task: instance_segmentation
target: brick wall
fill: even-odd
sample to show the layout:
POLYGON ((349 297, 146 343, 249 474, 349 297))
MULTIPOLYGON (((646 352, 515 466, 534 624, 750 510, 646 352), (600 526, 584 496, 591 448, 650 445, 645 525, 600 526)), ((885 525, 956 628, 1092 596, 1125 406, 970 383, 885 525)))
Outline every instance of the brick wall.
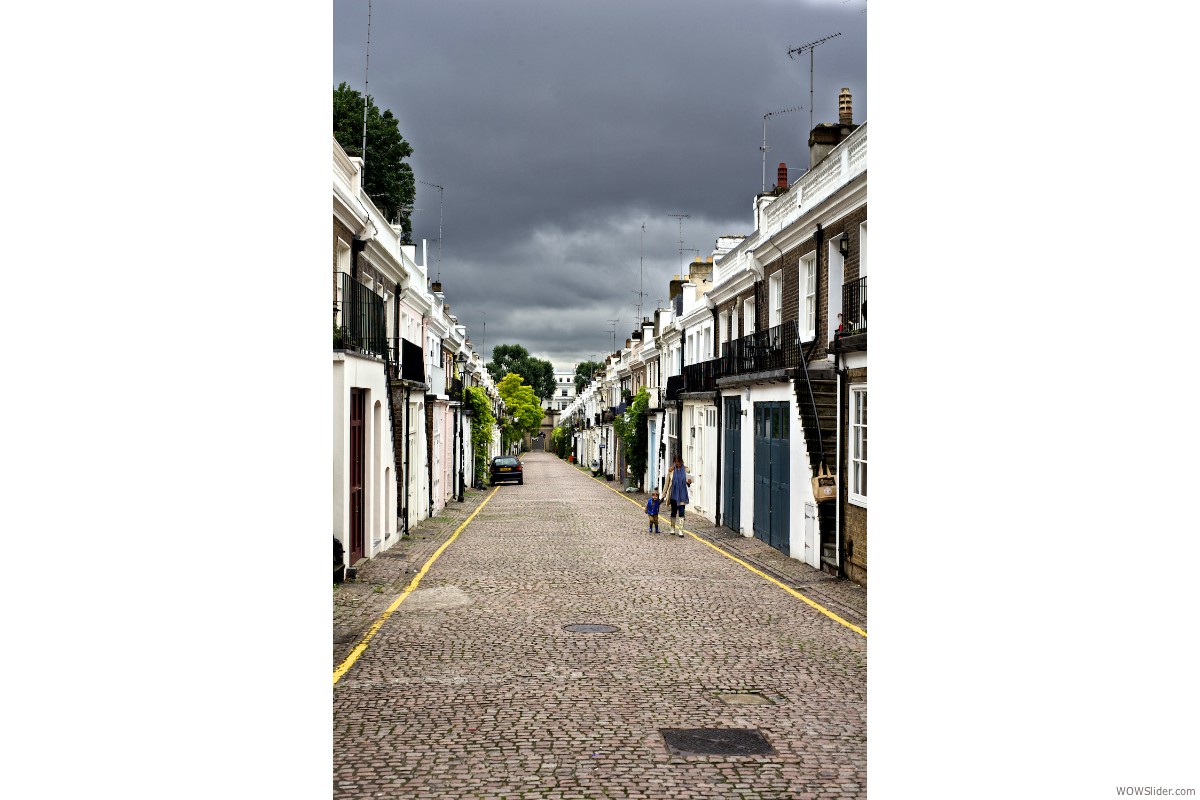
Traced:
POLYGON ((867 509, 847 504, 845 520, 845 534, 850 556, 846 561, 846 568, 847 576, 850 580, 863 586, 867 586, 867 509))
POLYGON ((828 354, 828 344, 831 337, 825 334, 829 330, 828 321, 828 290, 829 254, 828 243, 845 233, 849 233, 849 252, 844 261, 843 286, 858 279, 859 255, 859 225, 867 220, 867 206, 865 205, 825 227, 819 260, 817 329, 819 344, 813 356, 823 358, 828 354))
MULTIPOLYGON (((812 355, 812 359, 824 359, 828 352, 827 322, 828 312, 828 243, 849 231, 850 249, 844 265, 844 285, 857 280, 859 263, 859 243, 858 226, 867 220, 866 204, 823 228, 821 246, 818 256, 817 317, 816 321, 818 342, 812 355)), ((767 265, 764 276, 768 277, 783 264, 783 321, 800 320, 800 293, 801 289, 800 262, 802 258, 810 257, 816 249, 815 235, 767 265)), ((761 292, 762 297, 759 318, 760 330, 766 327, 769 311, 765 306, 767 302, 766 283, 765 279, 761 292)))

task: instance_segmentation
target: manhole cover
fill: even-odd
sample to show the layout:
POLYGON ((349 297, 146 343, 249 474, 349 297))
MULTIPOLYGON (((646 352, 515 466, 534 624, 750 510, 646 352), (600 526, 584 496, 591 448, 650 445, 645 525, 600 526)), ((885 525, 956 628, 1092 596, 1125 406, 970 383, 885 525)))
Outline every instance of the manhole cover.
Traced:
POLYGON ((610 633, 620 630, 615 626, 603 624, 570 624, 563 627, 566 630, 572 632, 599 633, 610 633))
POLYGON ((718 693, 717 697, 727 704, 734 705, 773 705, 772 701, 759 692, 738 692, 736 693, 718 693))
POLYGON ((757 729, 660 729, 668 750, 673 754, 689 756, 700 755, 714 755, 735 756, 775 754, 775 750, 757 729))

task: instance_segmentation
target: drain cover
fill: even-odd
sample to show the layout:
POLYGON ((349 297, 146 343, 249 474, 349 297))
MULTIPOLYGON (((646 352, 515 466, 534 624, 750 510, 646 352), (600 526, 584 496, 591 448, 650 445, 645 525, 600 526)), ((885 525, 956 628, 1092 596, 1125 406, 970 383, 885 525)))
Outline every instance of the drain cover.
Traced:
POLYGON ((615 632, 619 629, 615 626, 603 624, 570 624, 563 627, 565 630, 573 632, 598 633, 608 633, 615 632))
POLYGON ((774 754, 775 750, 757 729, 660 729, 668 750, 673 754, 689 756, 698 755, 714 755, 737 756, 774 754))
POLYGON ((737 692, 733 693, 718 693, 717 697, 727 704, 734 705, 773 705, 772 701, 759 692, 737 692))

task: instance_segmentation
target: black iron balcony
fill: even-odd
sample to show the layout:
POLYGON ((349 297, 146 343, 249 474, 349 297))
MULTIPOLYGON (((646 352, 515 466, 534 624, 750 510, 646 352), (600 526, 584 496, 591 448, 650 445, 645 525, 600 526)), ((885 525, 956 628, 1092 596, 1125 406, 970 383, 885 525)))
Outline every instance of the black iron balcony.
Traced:
POLYGON ((383 299, 366 286, 355 280, 348 273, 335 273, 335 295, 333 305, 333 350, 349 350, 384 357, 388 355, 383 299))
POLYGON ((666 402, 675 402, 678 398, 679 392, 685 391, 687 386, 685 374, 668 376, 666 386, 666 402))
POLYGON ((794 368, 800 365, 801 353, 796 334, 796 320, 789 320, 780 325, 722 344, 719 375, 732 375, 794 368))
POLYGON ((710 392, 716 390, 716 379, 724 374, 720 371, 722 362, 719 358, 688 365, 683 368, 686 392, 710 392))
POLYGON ((389 378, 396 379, 408 380, 418 383, 425 383, 424 358, 423 349, 417 344, 402 338, 390 338, 388 342, 389 354, 388 358, 389 366, 389 378))
POLYGON ((843 336, 866 333, 867 327, 866 303, 867 297, 867 278, 863 277, 858 280, 843 286, 843 297, 842 328, 841 332, 843 336))

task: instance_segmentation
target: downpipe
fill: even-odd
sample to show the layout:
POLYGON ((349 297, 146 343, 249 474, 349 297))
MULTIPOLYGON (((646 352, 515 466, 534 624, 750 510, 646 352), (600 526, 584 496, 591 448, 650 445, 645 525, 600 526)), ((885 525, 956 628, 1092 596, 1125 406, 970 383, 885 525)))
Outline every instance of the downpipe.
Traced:
POLYGON ((408 537, 410 528, 409 513, 409 500, 411 473, 411 449, 408 438, 409 416, 409 407, 411 400, 411 386, 407 386, 406 390, 403 417, 404 465, 404 490, 402 511, 403 529, 403 536, 408 537))
POLYGON ((835 553, 838 566, 838 577, 846 576, 845 563, 845 554, 843 545, 845 534, 845 518, 844 507, 847 494, 846 477, 843 467, 843 400, 845 396, 844 384, 846 377, 845 367, 840 357, 840 351, 835 349, 836 399, 836 445, 835 452, 838 494, 835 509, 835 553))

